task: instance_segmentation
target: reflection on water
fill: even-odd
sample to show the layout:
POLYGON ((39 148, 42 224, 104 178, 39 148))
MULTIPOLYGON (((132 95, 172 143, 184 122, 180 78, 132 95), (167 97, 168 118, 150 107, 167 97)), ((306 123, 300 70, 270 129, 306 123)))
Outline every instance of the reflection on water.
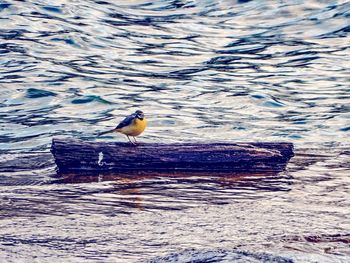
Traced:
MULTIPOLYGON (((120 262, 180 262, 176 259, 185 258, 189 261, 214 259, 218 262, 229 262, 235 259, 247 262, 295 262, 347 262, 349 253, 349 199, 345 197, 349 191, 348 176, 350 156, 348 148, 343 148, 341 152, 337 149, 328 152, 309 149, 309 155, 304 149, 297 153, 290 163, 288 171, 277 174, 205 174, 201 173, 187 174, 151 174, 147 173, 127 174, 100 174, 99 176, 70 174, 50 175, 51 179, 46 182, 35 174, 26 174, 29 184, 9 185, 1 187, 0 218, 3 226, 0 237, 6 255, 22 250, 17 259, 33 257, 31 247, 36 246, 38 257, 47 254, 69 260, 78 261, 82 259, 115 261, 116 255, 122 255, 120 262)), ((19 181, 15 176, 11 181, 19 181)))
POLYGON ((156 175, 148 174, 133 176, 114 175, 108 176, 103 175, 90 177, 71 175, 59 181, 61 183, 76 183, 96 181, 96 178, 99 182, 112 180, 112 188, 106 192, 113 194, 113 202, 120 203, 146 209, 180 209, 194 207, 200 204, 228 204, 234 199, 257 199, 259 195, 266 196, 266 193, 276 191, 288 191, 288 179, 282 176, 258 174, 236 174, 230 175, 224 174, 220 175, 200 174, 191 175, 164 174, 159 174, 156 175))
MULTIPOLYGON (((348 1, 200 1, 163 0, 109 1, 7 1, 0 2, 0 258, 6 262, 35 260, 42 261, 58 259, 71 262, 91 261, 134 262, 175 262, 180 259, 230 262, 234 259, 246 262, 266 261, 289 262, 349 262, 349 188, 350 158, 349 19, 350 5, 348 1), (64 136, 95 140, 95 134, 112 126, 137 108, 143 109, 149 120, 149 127, 140 139, 145 142, 232 141, 289 141, 294 143, 297 151, 286 172, 273 175, 138 174, 56 175, 54 162, 49 152, 52 136, 64 136)), ((121 135, 102 139, 125 141, 121 135)))

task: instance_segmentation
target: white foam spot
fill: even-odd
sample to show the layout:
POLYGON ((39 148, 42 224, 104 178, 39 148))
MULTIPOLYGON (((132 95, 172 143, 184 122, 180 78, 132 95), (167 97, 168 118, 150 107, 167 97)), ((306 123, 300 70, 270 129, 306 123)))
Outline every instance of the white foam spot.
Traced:
POLYGON ((99 162, 97 162, 99 166, 103 166, 103 162, 102 162, 104 157, 103 152, 99 152, 98 161, 99 162))
POLYGON ((103 181, 103 176, 104 175, 100 174, 98 176, 98 181, 99 183, 103 181))

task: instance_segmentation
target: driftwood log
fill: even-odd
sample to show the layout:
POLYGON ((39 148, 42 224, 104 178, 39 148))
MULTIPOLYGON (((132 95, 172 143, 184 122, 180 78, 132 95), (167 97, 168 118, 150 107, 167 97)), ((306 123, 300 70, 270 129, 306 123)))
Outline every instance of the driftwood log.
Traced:
POLYGON ((54 156, 57 167, 59 172, 73 172, 77 173, 90 172, 100 172, 104 171, 115 172, 132 172, 139 171, 143 172, 147 171, 154 172, 216 172, 221 173, 248 172, 252 173, 267 172, 279 172, 284 170, 288 162, 293 155, 293 143, 268 143, 264 142, 248 143, 211 143, 205 144, 185 143, 169 144, 147 143, 142 143, 135 146, 129 143, 109 142, 95 142, 72 139, 53 139, 51 150, 54 156))

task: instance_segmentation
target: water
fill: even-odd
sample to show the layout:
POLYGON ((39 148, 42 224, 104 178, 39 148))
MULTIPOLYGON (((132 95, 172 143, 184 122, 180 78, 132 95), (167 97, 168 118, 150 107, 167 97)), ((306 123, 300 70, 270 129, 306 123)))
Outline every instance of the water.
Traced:
MULTIPOLYGON (((349 59, 350 3, 346 1, 127 1, 0 1, 0 262, 83 262, 350 262, 350 187, 350 68, 349 59), (111 127, 135 109, 142 109, 148 117, 149 127, 139 140, 143 142, 234 141, 289 141, 295 143, 296 155, 291 161, 286 172, 275 175, 239 175, 226 177, 209 175, 163 177, 150 174, 128 177, 115 174, 98 176, 56 175, 54 162, 49 151, 52 138, 57 136, 93 139, 97 133, 111 127)), ((125 141, 125 137, 117 136, 100 139, 125 141)))

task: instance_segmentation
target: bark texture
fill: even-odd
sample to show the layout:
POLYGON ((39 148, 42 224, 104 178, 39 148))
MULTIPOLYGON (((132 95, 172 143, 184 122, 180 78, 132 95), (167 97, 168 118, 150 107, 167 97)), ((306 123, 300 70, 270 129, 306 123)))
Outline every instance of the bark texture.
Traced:
POLYGON ((293 155, 293 143, 269 143, 265 142, 243 143, 212 143, 204 144, 184 143, 172 144, 142 143, 135 146, 128 143, 110 142, 95 142, 72 139, 53 139, 51 150, 54 156, 59 172, 89 172, 112 171, 120 172, 125 171, 156 171, 207 172, 279 172, 284 170, 288 162, 293 155))

